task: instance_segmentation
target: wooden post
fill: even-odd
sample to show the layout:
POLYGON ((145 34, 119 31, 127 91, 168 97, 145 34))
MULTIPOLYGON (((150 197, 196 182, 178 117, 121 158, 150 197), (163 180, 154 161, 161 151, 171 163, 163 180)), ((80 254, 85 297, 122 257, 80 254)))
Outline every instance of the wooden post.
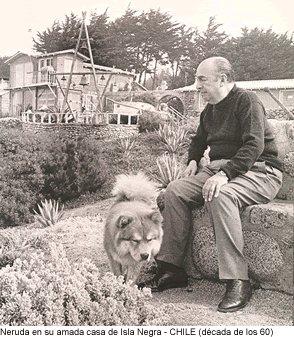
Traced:
POLYGON ((93 73, 94 84, 96 89, 97 95, 97 103, 96 112, 102 112, 102 107, 101 103, 99 90, 97 82, 95 66, 94 65, 92 53, 89 36, 87 26, 85 22, 85 20, 86 12, 83 12, 84 18, 83 23, 86 35, 87 42, 88 48, 91 64, 92 69, 93 73))
MULTIPOLYGON (((68 107, 70 112, 73 114, 73 112, 66 96, 65 95, 63 88, 62 88, 59 80, 56 76, 56 80, 59 87, 66 103, 68 107)), ((62 113, 65 111, 61 110, 61 114, 62 113)))
POLYGON ((85 19, 86 13, 84 12, 82 13, 83 17, 83 21, 80 30, 77 43, 76 46, 74 56, 71 67, 69 78, 67 83, 67 87, 65 92, 65 96, 63 102, 61 112, 64 112, 65 108, 65 106, 67 103, 68 95, 72 79, 72 75, 75 63, 77 56, 78 50, 80 43, 81 37, 82 35, 83 27, 85 24, 85 19))

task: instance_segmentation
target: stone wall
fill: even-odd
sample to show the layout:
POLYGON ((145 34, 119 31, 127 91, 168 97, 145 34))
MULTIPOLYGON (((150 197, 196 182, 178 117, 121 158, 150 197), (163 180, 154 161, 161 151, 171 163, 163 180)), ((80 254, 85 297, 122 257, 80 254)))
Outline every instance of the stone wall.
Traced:
POLYGON ((29 130, 37 134, 43 133, 45 132, 58 134, 61 133, 65 134, 67 139, 71 139, 73 140, 79 137, 93 137, 99 139, 109 139, 126 137, 136 135, 138 132, 138 126, 114 125, 99 125, 77 124, 73 123, 69 124, 41 124, 23 123, 22 126, 24 130, 29 130))
POLYGON ((132 100, 135 101, 139 97, 145 94, 148 95, 152 95, 155 99, 157 106, 163 98, 167 96, 174 97, 178 97, 182 102, 184 106, 184 113, 190 115, 194 115, 195 113, 200 111, 199 106, 199 96, 196 91, 191 91, 169 90, 159 91, 158 89, 153 91, 148 91, 144 92, 140 91, 136 92, 136 91, 132 92, 131 94, 127 92, 120 92, 109 94, 108 92, 107 97, 117 101, 123 101, 130 100, 132 93, 132 100))

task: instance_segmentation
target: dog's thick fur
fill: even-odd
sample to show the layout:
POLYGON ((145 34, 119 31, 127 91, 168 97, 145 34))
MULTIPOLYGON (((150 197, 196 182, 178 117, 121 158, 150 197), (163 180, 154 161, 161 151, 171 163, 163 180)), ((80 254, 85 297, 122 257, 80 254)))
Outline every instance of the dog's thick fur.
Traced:
POLYGON ((104 246, 108 256, 113 273, 118 276, 123 275, 126 282, 130 280, 135 282, 139 274, 141 268, 144 262, 148 261, 158 253, 161 245, 163 232, 162 227, 162 217, 155 204, 156 189, 153 183, 142 173, 135 175, 118 175, 112 194, 117 198, 114 204, 111 208, 107 217, 104 235, 104 246))

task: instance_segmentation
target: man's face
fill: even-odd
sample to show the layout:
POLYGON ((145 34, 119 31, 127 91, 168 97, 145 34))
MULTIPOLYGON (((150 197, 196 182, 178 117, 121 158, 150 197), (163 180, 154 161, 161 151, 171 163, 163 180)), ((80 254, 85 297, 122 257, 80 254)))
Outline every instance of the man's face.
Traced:
POLYGON ((220 99, 221 93, 221 88, 222 86, 221 79, 218 73, 217 73, 213 64, 204 61, 198 66, 196 74, 196 89, 200 92, 202 97, 207 103, 214 104, 218 103, 220 99))

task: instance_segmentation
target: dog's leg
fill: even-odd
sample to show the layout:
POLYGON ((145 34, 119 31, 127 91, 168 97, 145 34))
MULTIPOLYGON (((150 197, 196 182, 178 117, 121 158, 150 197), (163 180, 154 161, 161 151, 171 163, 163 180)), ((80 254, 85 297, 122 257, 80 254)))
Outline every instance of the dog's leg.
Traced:
POLYGON ((126 282, 129 281, 133 281, 131 282, 136 283, 138 277, 141 269, 141 263, 136 263, 128 266, 127 268, 126 279, 125 277, 126 282))
POLYGON ((111 269, 114 275, 117 276, 123 275, 122 265, 115 260, 110 256, 109 255, 109 260, 111 269))

